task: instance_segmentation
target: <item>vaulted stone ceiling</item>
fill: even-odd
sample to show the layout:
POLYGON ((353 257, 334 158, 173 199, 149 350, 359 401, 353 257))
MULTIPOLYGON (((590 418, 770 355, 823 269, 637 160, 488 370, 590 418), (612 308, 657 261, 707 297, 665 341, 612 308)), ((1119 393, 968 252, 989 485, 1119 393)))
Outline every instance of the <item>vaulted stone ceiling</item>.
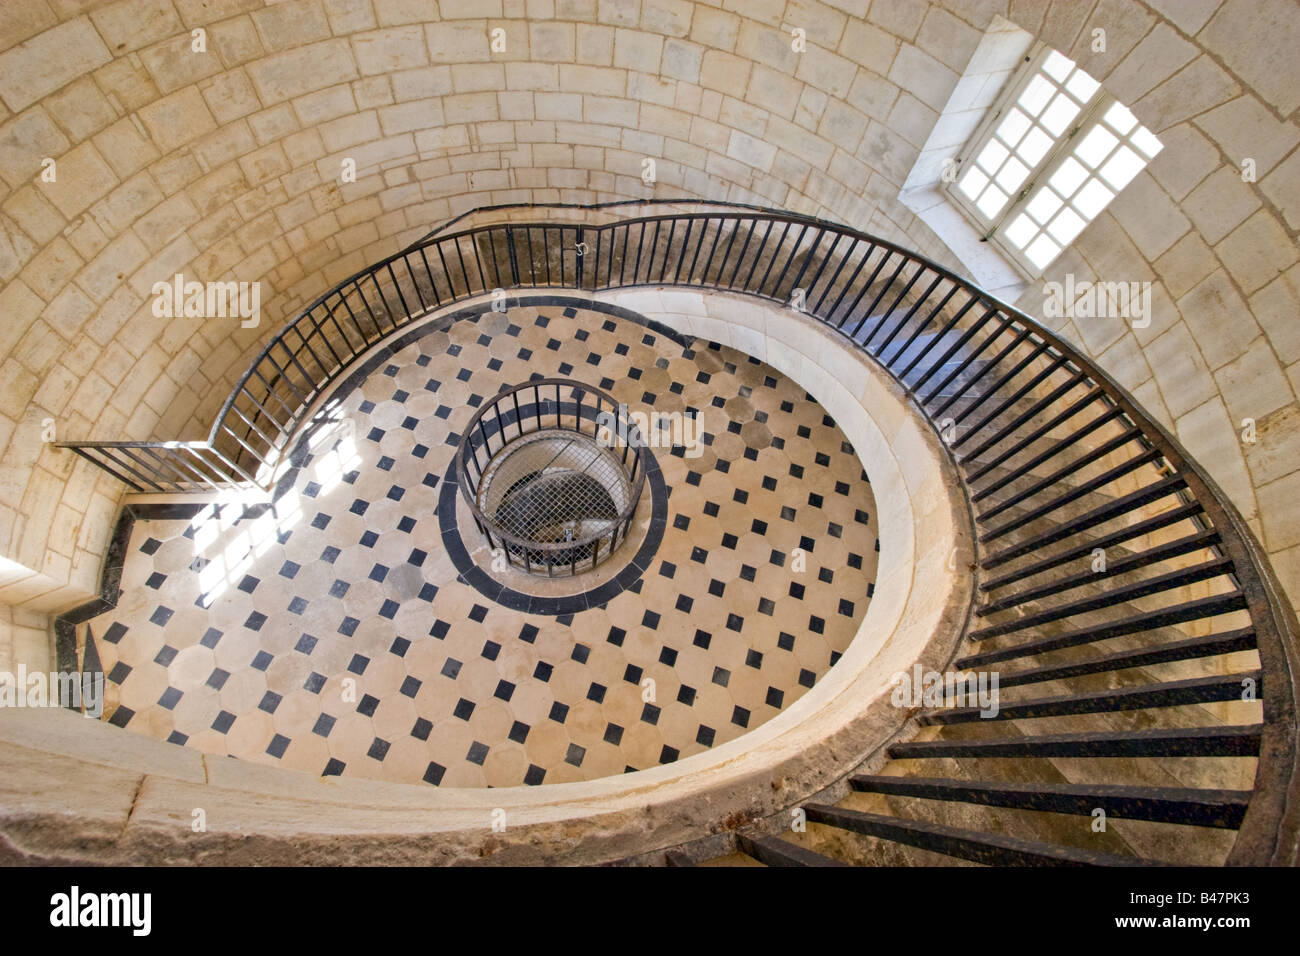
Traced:
MULTIPOLYGON (((13 566, 0 581, 0 601, 50 610, 92 594, 121 486, 42 441, 49 421, 60 438, 197 437, 259 343, 287 316, 339 280, 463 211, 488 204, 692 196, 756 203, 835 218, 956 264, 946 246, 897 196, 953 97, 989 103, 999 83, 963 84, 962 73, 997 15, 1072 56, 1164 140, 1166 149, 1050 271, 1155 283, 1155 318, 1148 329, 1055 322, 1100 361, 1208 465, 1262 536, 1289 586, 1300 592, 1300 527, 1291 504, 1300 490, 1300 336, 1295 231, 1300 222, 1296 60, 1300 19, 1291 0, 944 0, 837 0, 833 2, 643 0, 138 0, 37 0, 0 6, 0 446, 0 552, 13 566), (153 283, 181 272, 188 278, 262 282, 262 324, 246 331, 235 321, 154 318, 148 297, 153 283), (1240 443, 1238 421, 1256 419, 1258 442, 1240 443), (1241 180, 1241 159, 1255 160, 1255 182, 1241 180), (1093 52, 1097 27, 1106 30, 1106 52, 1093 52), (647 157, 655 161, 655 183, 641 179, 647 157), (793 50, 794 30, 806 31, 806 51, 793 50)), ((1034 285, 1017 304, 1041 315, 1043 291, 1034 285)))

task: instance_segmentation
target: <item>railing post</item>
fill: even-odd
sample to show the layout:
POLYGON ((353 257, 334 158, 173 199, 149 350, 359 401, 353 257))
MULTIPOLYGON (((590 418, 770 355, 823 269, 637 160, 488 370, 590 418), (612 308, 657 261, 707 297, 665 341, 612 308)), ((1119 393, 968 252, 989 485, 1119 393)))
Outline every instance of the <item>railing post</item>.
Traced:
POLYGON ((518 287, 520 283, 518 267, 517 254, 515 246, 514 229, 512 225, 507 224, 505 228, 511 273, 512 287, 518 287))
POLYGON ((584 280, 584 262, 586 251, 584 240, 584 229, 582 225, 577 226, 577 241, 575 246, 576 260, 576 284, 579 289, 585 289, 584 280))

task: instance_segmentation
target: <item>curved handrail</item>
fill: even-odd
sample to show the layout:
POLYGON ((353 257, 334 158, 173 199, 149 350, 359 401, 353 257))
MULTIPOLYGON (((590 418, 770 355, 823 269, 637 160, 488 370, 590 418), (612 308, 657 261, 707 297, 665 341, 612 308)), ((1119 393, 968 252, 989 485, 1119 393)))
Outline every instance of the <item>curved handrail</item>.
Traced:
MULTIPOLYGON (((1201 533, 1182 540, 1217 555, 1216 561, 1165 576, 1162 588, 1225 581, 1228 591, 1157 612, 1069 637, 1076 644, 1150 628, 1201 621, 1245 611, 1250 625, 1230 632, 1258 650, 1267 689, 1254 795, 1229 862, 1296 862, 1300 817, 1295 702, 1299 694, 1296 618, 1248 525, 1202 467, 1104 371, 1036 320, 933 261, 891 242, 830 221, 786 212, 719 204, 718 210, 631 217, 593 226, 578 222, 504 222, 447 233, 441 230, 354 275, 313 301, 263 347, 224 403, 206 442, 61 442, 139 490, 179 491, 253 484, 269 487, 314 402, 370 349, 411 323, 469 300, 508 289, 558 287, 591 292, 664 285, 746 294, 799 307, 850 343, 869 352, 904 387, 961 467, 976 513, 983 575, 1005 568, 1034 551, 1121 518, 1130 524, 1098 539, 1118 543, 1174 526, 1175 519, 1194 523, 1201 533), (1092 494, 1111 494, 1112 501, 1020 545, 994 546, 1038 520, 1084 501, 1092 494), (1136 448, 1138 453, 1043 503, 1040 496, 1068 486, 1060 481, 1136 448), (1012 464, 1090 409, 1102 414, 1025 462, 1012 464), (1046 464, 1058 470, 1008 498, 1005 491, 1046 464), (1152 518, 1143 509, 1174 495, 1181 505, 1152 518), (1062 451, 1087 453, 1061 467, 1062 451)), ((1076 547, 982 582, 988 593, 1063 566, 1081 551, 1076 547)), ((1015 649, 965 658, 959 665, 1017 658, 1015 649)), ((1007 633, 1022 625, 1001 623, 971 637, 1007 633)), ((1014 596, 986 607, 988 614, 1014 605, 1014 596)), ((1080 586, 1060 580, 1037 593, 1080 586)))

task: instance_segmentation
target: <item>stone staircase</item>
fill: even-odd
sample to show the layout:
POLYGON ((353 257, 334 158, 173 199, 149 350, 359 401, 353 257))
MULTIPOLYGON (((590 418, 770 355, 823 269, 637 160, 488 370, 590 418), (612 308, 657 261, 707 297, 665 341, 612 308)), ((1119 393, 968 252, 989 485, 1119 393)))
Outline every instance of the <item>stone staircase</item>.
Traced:
MULTIPOLYGON (((914 327, 927 304, 916 289, 936 286, 868 256, 853 272, 867 279, 832 288, 838 302, 872 302, 864 320, 842 305, 822 315, 893 370, 952 449, 966 481, 979 537, 979 599, 965 644, 947 673, 998 672, 997 717, 981 717, 978 705, 922 708, 914 735, 871 757, 847 781, 850 792, 836 801, 803 803, 802 814, 736 834, 736 852, 697 861, 705 865, 931 865, 936 863, 1101 864, 1148 863, 1223 864, 1252 795, 1263 716, 1261 670, 1231 560, 1218 549, 1221 538, 1147 436, 1068 355, 1036 346, 1032 330, 980 305, 964 311, 947 300, 933 322, 942 332, 914 327)), ((775 252, 759 259, 754 272, 768 271, 779 258, 775 252)), ((763 294, 785 300, 780 282, 763 294)), ((828 264, 818 271, 845 273, 845 266, 828 264)), ((808 262, 783 272, 808 275, 808 262)))

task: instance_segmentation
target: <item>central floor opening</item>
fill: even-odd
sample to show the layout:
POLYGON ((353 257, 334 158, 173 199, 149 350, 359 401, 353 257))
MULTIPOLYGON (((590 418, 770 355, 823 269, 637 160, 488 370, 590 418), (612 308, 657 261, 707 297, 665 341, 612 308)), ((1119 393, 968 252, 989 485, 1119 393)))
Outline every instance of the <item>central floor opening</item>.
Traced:
POLYGON ((480 408, 465 430, 458 451, 462 492, 495 557, 532 575, 575 576, 594 569, 624 543, 645 483, 645 443, 639 431, 627 421, 625 409, 609 394, 574 380, 542 379, 502 390, 480 408))
MULTIPOLYGON (((607 534, 630 499, 631 488, 616 458, 587 436, 558 430, 550 430, 513 442, 491 465, 479 492, 479 506, 507 533, 535 545, 564 545, 554 562, 563 565, 588 562, 596 548, 594 544, 574 544, 607 534)), ((538 547, 527 548, 534 564, 545 560, 545 554, 538 547)))

